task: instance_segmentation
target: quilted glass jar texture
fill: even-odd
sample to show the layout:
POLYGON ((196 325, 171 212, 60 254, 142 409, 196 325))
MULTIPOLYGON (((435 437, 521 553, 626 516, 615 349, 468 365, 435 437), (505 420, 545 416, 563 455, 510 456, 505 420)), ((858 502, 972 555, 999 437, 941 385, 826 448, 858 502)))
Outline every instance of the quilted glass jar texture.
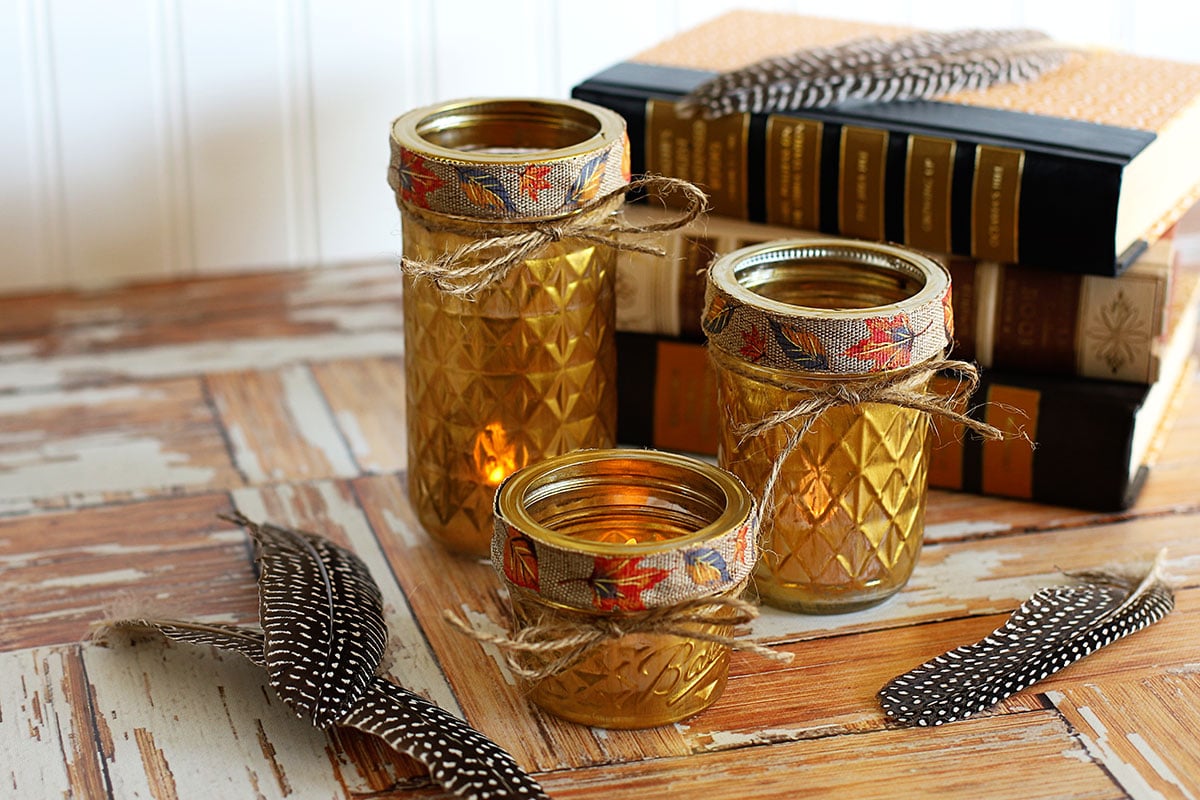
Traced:
POLYGON ((930 423, 926 412, 888 402, 858 401, 871 395, 867 385, 904 371, 913 375, 899 389, 918 394, 925 391, 930 376, 919 365, 943 355, 952 337, 949 275, 937 262, 901 248, 842 240, 778 242, 741 250, 717 260, 710 274, 704 323, 716 372, 721 422, 718 463, 740 477, 757 497, 771 486, 762 511, 762 554, 753 580, 764 603, 803 613, 845 612, 873 605, 897 592, 908 581, 921 550, 926 502, 930 423))
MULTIPOLYGON (((507 474, 543 458, 578 449, 611 446, 615 438, 615 252, 605 245, 567 237, 546 244, 497 280, 466 297, 445 291, 431 279, 404 273, 404 293, 408 492, 419 520, 429 534, 457 553, 485 555, 489 545, 494 491, 507 474)), ((623 120, 615 113, 576 101, 468 100, 409 112, 393 124, 391 179, 401 211, 404 259, 431 263, 468 245, 584 214, 608 215, 621 207, 621 196, 597 204, 606 194, 628 182, 623 120)), ((480 262, 496 254, 485 251, 460 259, 460 267, 480 262)))

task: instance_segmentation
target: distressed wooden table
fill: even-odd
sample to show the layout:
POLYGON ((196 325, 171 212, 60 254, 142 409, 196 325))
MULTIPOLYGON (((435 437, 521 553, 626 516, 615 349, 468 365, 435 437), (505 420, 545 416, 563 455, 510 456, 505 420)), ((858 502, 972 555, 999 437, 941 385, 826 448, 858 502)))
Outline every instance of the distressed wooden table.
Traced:
POLYGON ((911 584, 876 610, 814 619, 767 611, 753 629, 755 638, 796 655, 788 667, 736 654, 727 691, 712 709, 682 724, 639 732, 608 732, 560 722, 530 707, 496 655, 448 630, 440 612, 452 607, 484 626, 501 617, 502 603, 490 565, 447 557, 422 534, 404 497, 404 414, 399 281, 389 265, 365 265, 317 272, 239 276, 92 294, 0 299, 0 796, 18 798, 424 798, 441 796, 416 764, 359 735, 320 733, 292 716, 265 686, 262 672, 236 657, 201 648, 153 643, 103 648, 86 643, 90 624, 111 609, 141 607, 203 620, 253 623, 257 617, 251 551, 242 532, 216 516, 236 508, 253 518, 319 531, 358 552, 382 586, 396 650, 393 678, 467 719, 509 749, 558 798, 903 797, 1200 797, 1200 388, 1192 385, 1139 504, 1127 515, 1110 516, 940 492, 932 494, 926 547, 911 584), (939 653, 982 637, 1037 588, 1060 581, 1056 571, 1146 559, 1169 547, 1168 571, 1178 587, 1177 609, 1162 622, 1084 660, 978 718, 928 731, 887 726, 873 695, 887 679, 939 653))

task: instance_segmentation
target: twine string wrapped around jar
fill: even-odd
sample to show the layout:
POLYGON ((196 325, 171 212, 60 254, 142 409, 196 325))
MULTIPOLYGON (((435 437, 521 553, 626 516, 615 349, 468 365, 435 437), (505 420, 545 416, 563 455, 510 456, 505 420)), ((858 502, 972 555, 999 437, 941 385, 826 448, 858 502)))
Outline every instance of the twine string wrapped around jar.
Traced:
POLYGON ((902 248, 848 240, 812 239, 772 242, 721 256, 709 270, 703 325, 716 375, 721 423, 718 463, 740 477, 759 500, 763 550, 754 581, 765 602, 790 610, 818 613, 853 610, 881 602, 906 583, 918 556, 924 524, 931 415, 950 419, 989 439, 1002 433, 956 408, 978 382, 975 366, 945 357, 953 338, 949 272, 932 260, 902 248), (945 396, 930 390, 930 379, 941 370, 956 370, 961 376, 957 389, 945 396))
POLYGON ((444 619, 460 632, 481 643, 495 646, 504 656, 506 666, 517 676, 533 681, 557 675, 585 659, 599 646, 631 634, 663 634, 706 641, 740 651, 748 652, 779 663, 792 663, 794 653, 771 649, 743 637, 743 630, 728 636, 708 630, 714 626, 744 628, 759 616, 759 607, 750 601, 737 597, 707 597, 680 601, 671 605, 623 615, 619 618, 597 617, 567 621, 557 617, 526 626, 516 626, 511 634, 497 634, 478 629, 449 610, 443 612, 444 619), (530 668, 527 656, 538 656, 538 666, 530 668))
POLYGON ((645 175, 637 178, 590 203, 565 219, 522 225, 510 222, 501 230, 494 224, 481 224, 472 218, 459 218, 431 225, 429 230, 454 233, 476 239, 434 259, 425 261, 402 258, 401 269, 405 274, 428 280, 448 294, 469 299, 485 288, 504 280, 509 272, 550 244, 570 238, 610 247, 619 250, 662 256, 666 254, 662 247, 633 240, 628 236, 644 236, 676 230, 689 224, 707 209, 708 196, 691 182, 665 176, 645 175), (661 196, 679 193, 684 203, 678 214, 646 225, 634 225, 623 221, 612 209, 612 201, 639 191, 649 191, 661 196))
POLYGON ((735 431, 740 446, 776 427, 785 426, 791 430, 785 445, 776 457, 759 497, 759 513, 773 506, 774 490, 784 463, 823 414, 838 406, 858 406, 865 403, 882 403, 923 412, 965 427, 985 440, 997 441, 1006 437, 1003 431, 970 415, 970 410, 959 410, 963 400, 974 394, 979 382, 978 368, 972 363, 954 359, 936 358, 913 366, 856 380, 834 382, 822 388, 779 382, 776 387, 804 398, 793 405, 764 415, 760 420, 738 426, 735 431), (927 387, 932 376, 946 372, 954 373, 959 378, 953 390, 945 395, 931 390, 927 387))

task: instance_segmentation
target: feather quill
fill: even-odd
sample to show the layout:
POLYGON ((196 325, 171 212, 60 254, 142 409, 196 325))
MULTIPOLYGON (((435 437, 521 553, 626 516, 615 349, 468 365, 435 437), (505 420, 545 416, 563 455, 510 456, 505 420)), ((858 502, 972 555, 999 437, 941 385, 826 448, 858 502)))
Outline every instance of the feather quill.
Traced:
POLYGON ((384 739, 390 746, 418 760, 429 769, 431 778, 448 791, 471 800, 548 799, 541 787, 503 748, 461 720, 410 691, 375 675, 386 640, 381 594, 366 566, 352 553, 316 535, 253 522, 240 514, 221 517, 244 527, 257 544, 260 568, 259 587, 263 630, 226 624, 137 617, 109 620, 95 626, 91 638, 102 645, 114 631, 151 631, 173 641, 236 652, 269 672, 271 687, 298 714, 322 729, 331 725, 356 728, 384 739))
POLYGON ((888 682, 878 693, 885 714, 900 724, 922 726, 937 725, 962 719, 984 710, 1095 651, 1162 618, 1173 608, 1174 594, 1161 575, 1164 555, 1160 553, 1151 571, 1139 579, 1117 573, 1095 572, 1070 574, 1087 583, 1042 589, 1021 605, 1000 628, 977 643, 956 648, 888 682))
POLYGON ((970 29, 946 32, 922 32, 890 42, 873 38, 855 40, 841 45, 803 50, 789 55, 772 57, 714 77, 697 87, 680 102, 681 113, 713 118, 733 113, 769 113, 830 106, 853 100, 875 102, 927 99, 961 90, 984 88, 993 84, 1031 80, 1062 63, 1070 52, 1038 31, 1023 29, 992 30, 970 29))

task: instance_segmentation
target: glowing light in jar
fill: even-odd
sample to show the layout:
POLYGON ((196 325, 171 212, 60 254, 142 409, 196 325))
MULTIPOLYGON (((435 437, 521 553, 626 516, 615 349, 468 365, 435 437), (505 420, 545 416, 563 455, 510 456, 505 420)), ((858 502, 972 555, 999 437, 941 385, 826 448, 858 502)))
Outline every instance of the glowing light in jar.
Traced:
POLYGON ((516 446, 509 442, 503 426, 498 423, 489 423, 475 438, 473 453, 474 463, 478 474, 488 486, 496 486, 519 467, 516 446))

